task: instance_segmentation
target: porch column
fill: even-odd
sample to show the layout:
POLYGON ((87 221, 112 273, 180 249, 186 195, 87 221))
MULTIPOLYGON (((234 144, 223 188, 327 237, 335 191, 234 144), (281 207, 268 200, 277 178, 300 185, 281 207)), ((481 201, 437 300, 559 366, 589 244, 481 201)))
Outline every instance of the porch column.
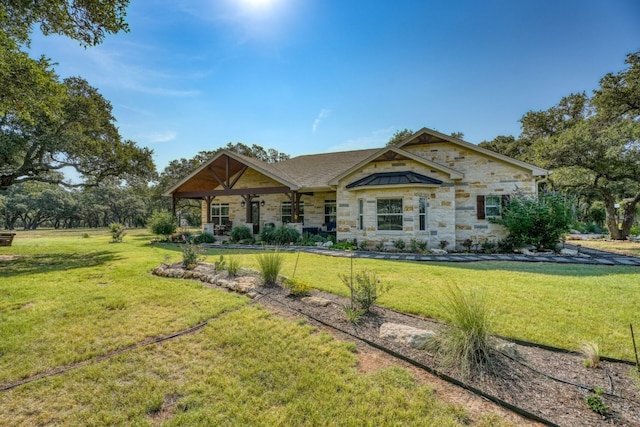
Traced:
POLYGON ((207 209, 206 218, 206 223, 210 223, 212 222, 211 213, 211 205, 214 198, 215 200, 215 196, 207 196, 203 199, 206 201, 206 207, 207 205, 206 211, 207 209))

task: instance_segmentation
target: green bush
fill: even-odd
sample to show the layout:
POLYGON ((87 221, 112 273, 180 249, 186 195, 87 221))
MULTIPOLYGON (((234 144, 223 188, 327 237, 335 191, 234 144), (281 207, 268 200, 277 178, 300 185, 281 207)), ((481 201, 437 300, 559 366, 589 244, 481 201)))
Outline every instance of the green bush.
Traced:
POLYGON ((369 312, 376 302, 379 297, 390 290, 390 286, 382 284, 377 278, 374 272, 364 270, 356 274, 354 282, 348 275, 344 274, 340 275, 342 282, 350 289, 351 307, 359 310, 364 313, 369 312))
POLYGON ((586 397, 586 403, 589 408, 593 411, 601 415, 605 416, 608 414, 609 410, 602 398, 602 389, 598 387, 594 388, 594 392, 586 397))
POLYGON ((168 241, 170 236, 176 231, 177 227, 177 223, 175 219, 171 213, 162 211, 155 211, 149 220, 149 228, 152 233, 156 235, 161 236, 163 241, 168 241))
POLYGON ((284 257, 277 250, 272 252, 267 252, 257 255, 258 266, 265 286, 274 286, 277 282, 278 277, 282 269, 284 261, 284 257))
POLYGON ((109 225, 109 230, 111 234, 112 238, 112 242, 117 243, 122 242, 123 238, 125 235, 125 228, 123 224, 119 223, 112 223, 110 224, 109 225))
POLYGON ((489 313, 484 296, 473 292, 463 293, 458 287, 450 288, 442 304, 447 313, 452 317, 447 329, 433 338, 429 345, 441 358, 443 364, 448 367, 457 367, 464 378, 471 375, 484 372, 491 367, 491 355, 492 351, 489 340, 489 332, 490 322, 489 313))
POLYGON ((307 283, 294 278, 288 278, 284 280, 283 285, 285 288, 289 289, 291 295, 296 296, 308 295, 311 290, 311 286, 307 283))
POLYGON ((301 237, 300 233, 297 229, 283 225, 278 227, 266 227, 261 231, 260 239, 267 244, 276 245, 288 245, 291 243, 296 243, 300 241, 301 237))
POLYGON ((182 247, 182 256, 183 260, 182 264, 185 269, 192 269, 196 267, 198 262, 202 260, 203 258, 204 249, 200 245, 193 243, 188 242, 185 235, 183 236, 185 242, 182 247))
POLYGON ((494 220, 496 223, 504 225, 515 242, 534 245, 539 250, 546 248, 554 250, 560 242, 563 235, 568 232, 572 221, 572 211, 561 195, 547 194, 536 198, 520 195, 512 197, 501 218, 494 220))
POLYGON ((198 235, 194 237, 193 241, 196 243, 214 243, 217 241, 216 240, 215 236, 211 233, 205 231, 198 235))
POLYGON ((253 240, 253 236, 252 232, 248 226, 244 225, 240 225, 232 228, 230 234, 231 238, 234 242, 238 242, 250 240, 253 240))
POLYGON ((404 240, 402 239, 397 239, 392 242, 394 247, 400 251, 402 251, 404 250, 406 245, 404 240))
POLYGON ((333 244, 331 247, 332 249, 343 250, 353 250, 354 247, 352 242, 347 241, 344 241, 333 244))

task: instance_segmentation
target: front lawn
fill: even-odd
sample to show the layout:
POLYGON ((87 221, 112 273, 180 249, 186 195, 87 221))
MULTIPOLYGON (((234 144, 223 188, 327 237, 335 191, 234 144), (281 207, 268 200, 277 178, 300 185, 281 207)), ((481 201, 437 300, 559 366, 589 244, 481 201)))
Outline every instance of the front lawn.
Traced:
MULTIPOLYGON (((248 298, 204 287, 198 282, 150 276, 149 271, 163 261, 176 262, 181 258, 177 245, 148 246, 151 237, 143 231, 130 231, 124 243, 110 244, 105 230, 89 230, 90 237, 82 238, 83 231, 19 232, 13 247, 0 247, 0 386, 79 361, 88 363, 65 372, 0 392, 0 425, 324 425, 387 425, 392 424, 454 426, 469 425, 467 411, 437 400, 429 386, 418 383, 405 369, 389 368, 368 374, 358 372, 355 345, 339 341, 301 322, 286 321, 258 307, 250 306, 248 298), (208 325, 198 331, 173 340, 129 350, 97 362, 94 358, 142 341, 183 330, 208 319, 208 325)), ((493 414, 476 418, 471 425, 505 425, 493 414)), ((247 256, 246 266, 255 260, 254 254, 247 256)))

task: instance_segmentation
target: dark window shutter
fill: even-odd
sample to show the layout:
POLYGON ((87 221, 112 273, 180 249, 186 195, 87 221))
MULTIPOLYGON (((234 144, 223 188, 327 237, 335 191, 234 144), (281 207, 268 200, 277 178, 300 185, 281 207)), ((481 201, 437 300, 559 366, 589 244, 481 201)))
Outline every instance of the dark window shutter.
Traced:
POLYGON ((477 198, 477 219, 485 219, 485 196, 483 195, 478 195, 477 198))
POLYGON ((507 206, 509 204, 511 195, 502 195, 501 198, 501 204, 503 208, 507 206))

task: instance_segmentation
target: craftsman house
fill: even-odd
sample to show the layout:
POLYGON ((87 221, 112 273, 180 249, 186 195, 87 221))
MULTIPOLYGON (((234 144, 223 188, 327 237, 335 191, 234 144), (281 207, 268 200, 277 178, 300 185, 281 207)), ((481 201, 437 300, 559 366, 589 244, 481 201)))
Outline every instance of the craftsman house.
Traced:
POLYGON ((415 239, 427 242, 429 248, 437 247, 443 239, 458 248, 466 238, 478 242, 501 239, 506 233, 502 227, 491 222, 490 218, 500 216, 504 202, 514 192, 537 194, 537 179, 548 175, 548 171, 485 149, 459 139, 425 128, 396 145, 377 149, 305 155, 272 164, 223 150, 164 194, 176 200, 185 198, 202 200, 203 228, 219 235, 242 223, 250 227, 256 235, 266 226, 289 224, 302 232, 321 233, 335 233, 338 240, 364 240, 370 243, 415 239))

